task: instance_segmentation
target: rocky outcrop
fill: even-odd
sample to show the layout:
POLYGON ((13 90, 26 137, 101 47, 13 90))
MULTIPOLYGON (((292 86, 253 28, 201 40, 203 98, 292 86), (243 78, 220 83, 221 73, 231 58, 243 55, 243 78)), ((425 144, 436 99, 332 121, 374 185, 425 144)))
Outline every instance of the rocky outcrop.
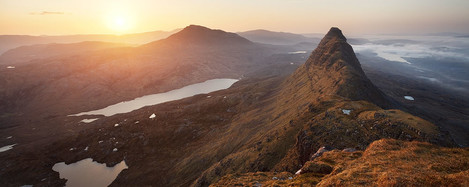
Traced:
POLYGON ((298 171, 294 174, 314 173, 324 174, 328 174, 332 172, 333 168, 328 164, 323 162, 319 162, 307 161, 304 166, 298 171))
MULTIPOLYGON (((465 186, 469 185, 469 149, 457 148, 449 148, 441 147, 427 143, 414 141, 410 142, 391 139, 381 139, 370 144, 368 148, 363 151, 347 152, 336 150, 327 152, 313 161, 309 161, 293 176, 291 180, 286 180, 281 182, 273 180, 260 180, 262 178, 253 173, 242 174, 237 176, 224 177, 212 186, 218 186, 221 184, 249 184, 249 181, 261 181, 260 185, 269 184, 274 184, 277 186, 465 186), (248 179, 243 176, 250 176, 248 179)), ((266 173, 262 175, 272 175, 276 173, 266 173)))
POLYGON ((311 87, 311 91, 322 96, 327 95, 333 95, 352 100, 363 100, 368 101, 382 107, 389 107, 393 106, 393 102, 378 89, 366 76, 361 67, 360 63, 357 58, 352 47, 347 42, 347 40, 340 29, 333 27, 330 30, 321 41, 316 49, 312 53, 305 63, 293 76, 307 76, 309 80, 309 84, 306 85, 311 87))
POLYGON ((311 156, 310 160, 314 160, 316 158, 320 156, 324 153, 330 151, 332 151, 334 148, 330 146, 324 146, 320 148, 311 156))

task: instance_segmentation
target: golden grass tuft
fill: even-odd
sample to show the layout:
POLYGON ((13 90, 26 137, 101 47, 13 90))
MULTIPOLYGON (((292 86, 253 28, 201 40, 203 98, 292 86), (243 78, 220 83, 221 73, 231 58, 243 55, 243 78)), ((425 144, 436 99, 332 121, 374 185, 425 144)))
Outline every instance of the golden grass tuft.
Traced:
POLYGON ((319 184, 319 186, 347 185, 398 186, 465 186, 469 180, 469 175, 467 175, 469 168, 469 149, 457 148, 446 148, 433 145, 429 143, 413 141, 414 142, 408 142, 390 139, 383 139, 374 142, 364 151, 363 156, 355 160, 345 161, 341 172, 334 172, 330 175, 327 175, 319 184))
POLYGON ((253 180, 264 186, 387 186, 469 186, 469 148, 449 148, 441 147, 428 143, 415 141, 411 142, 389 139, 382 139, 374 142, 364 151, 360 151, 349 153, 336 150, 327 152, 313 161, 308 161, 302 169, 308 168, 311 170, 299 175, 283 172, 284 176, 293 176, 292 180, 283 180, 272 179, 273 175, 280 176, 280 173, 266 172, 249 173, 238 175, 228 175, 224 177, 217 183, 212 186, 233 186, 237 185, 250 186, 254 185, 253 180), (320 170, 321 166, 330 166, 333 170, 330 174, 326 174, 320 170))

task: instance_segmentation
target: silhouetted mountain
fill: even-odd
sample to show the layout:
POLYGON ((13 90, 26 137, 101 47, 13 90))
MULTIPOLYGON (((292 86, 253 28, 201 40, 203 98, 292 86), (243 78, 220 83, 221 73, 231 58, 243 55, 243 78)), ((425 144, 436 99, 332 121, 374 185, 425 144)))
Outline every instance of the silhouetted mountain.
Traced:
POLYGON ((118 43, 124 43, 137 45, 147 43, 161 39, 165 38, 181 30, 180 29, 176 29, 172 31, 157 31, 140 33, 120 35, 102 34, 80 35, 72 35, 50 36, 39 36, 17 35, 0 35, 0 54, 10 49, 16 48, 21 46, 30 45, 40 44, 59 43, 75 43, 87 41, 96 41, 118 43))
POLYGON ((313 38, 302 36, 304 35, 290 33, 282 32, 276 32, 265 30, 251 30, 253 31, 238 32, 237 34, 250 40, 254 42, 264 43, 268 44, 285 45, 289 45, 296 44, 302 42, 311 42, 315 43, 319 41, 319 39, 317 38, 313 38))
POLYGON ((163 40, 154 42, 147 44, 147 46, 163 43, 167 44, 168 43, 177 43, 185 45, 245 45, 250 45, 254 43, 234 33, 231 33, 220 30, 213 30, 202 26, 194 25, 189 25, 179 32, 174 34, 167 38, 163 40))
POLYGON ((20 63, 25 63, 32 60, 36 60, 60 56, 65 56, 78 55, 84 53, 89 53, 93 51, 112 48, 130 46, 127 44, 123 44, 103 42, 90 42, 85 42, 65 44, 59 44, 55 43, 51 44, 41 44, 26 46, 24 46, 9 50, 1 55, 0 56, 0 64, 11 65, 17 65, 20 63))

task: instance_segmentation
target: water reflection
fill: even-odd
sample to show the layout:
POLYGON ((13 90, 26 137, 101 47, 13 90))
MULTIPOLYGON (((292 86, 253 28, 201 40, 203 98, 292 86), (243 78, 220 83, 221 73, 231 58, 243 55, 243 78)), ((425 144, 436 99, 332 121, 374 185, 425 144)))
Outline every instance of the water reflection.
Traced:
POLYGON ((239 80, 233 79, 213 79, 200 83, 194 84, 178 89, 173 90, 163 93, 148 95, 134 99, 134 100, 122 102, 112 105, 102 109, 71 115, 69 116, 94 115, 99 115, 110 116, 121 113, 125 113, 133 111, 143 107, 148 106, 154 105, 170 101, 177 100, 193 96, 199 94, 204 94, 219 90, 226 89, 239 80))
POLYGON ((57 163, 53 166, 52 170, 59 172, 61 178, 67 178, 66 187, 84 187, 82 186, 91 187, 105 187, 111 184, 122 170, 128 168, 124 160, 118 164, 113 167, 106 167, 106 164, 101 164, 92 160, 91 158, 88 158, 68 165, 63 162, 57 163))

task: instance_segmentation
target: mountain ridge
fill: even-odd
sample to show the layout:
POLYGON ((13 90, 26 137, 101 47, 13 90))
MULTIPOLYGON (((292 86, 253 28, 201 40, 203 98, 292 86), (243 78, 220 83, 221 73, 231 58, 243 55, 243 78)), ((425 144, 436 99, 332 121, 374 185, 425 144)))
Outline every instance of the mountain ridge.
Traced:
POLYGON ((168 38, 146 44, 146 46, 149 46, 163 42, 164 43, 178 42, 182 42, 188 45, 227 45, 225 44, 234 45, 249 45, 254 44, 247 39, 242 37, 235 33, 227 32, 221 30, 213 29, 197 25, 189 25, 180 31, 168 37, 168 38))
POLYGON ((59 56, 65 56, 78 55, 84 53, 89 53, 100 50, 122 47, 127 47, 132 46, 128 44, 94 41, 82 41, 84 42, 72 43, 57 43, 41 44, 37 44, 22 46, 12 49, 11 49, 0 55, 0 64, 11 65, 16 65, 29 62, 28 61, 54 57, 59 56))
MULTIPOLYGON (((268 97, 258 102, 266 102, 261 109, 240 114, 240 118, 232 121, 232 128, 241 131, 232 137, 254 133, 248 129, 254 126, 259 129, 250 141, 244 141, 232 140, 231 143, 244 145, 244 148, 227 155, 220 161, 202 173, 192 186, 206 186, 218 180, 222 176, 227 174, 259 171, 294 172, 304 164, 319 147, 329 145, 342 149, 351 147, 363 150, 369 143, 382 138, 427 141, 447 146, 455 146, 448 135, 440 132, 436 126, 422 119, 399 110, 392 109, 386 110, 380 107, 391 107, 393 103, 377 88, 368 80, 355 56, 352 48, 338 28, 332 28, 304 64, 299 67, 294 73, 286 78, 270 93, 268 97)), ((222 142, 220 146, 230 142, 222 142)))
POLYGON ((241 32, 237 32, 237 34, 254 42, 269 44, 280 45, 290 45, 297 44, 303 42, 312 42, 316 44, 317 41, 318 43, 319 38, 313 37, 306 37, 300 34, 291 33, 285 32, 281 32, 271 31, 263 29, 256 29, 258 30, 253 30, 241 32))
MULTIPOLYGON (((309 79, 316 83, 312 86, 322 94, 343 96, 342 97, 353 100, 366 100, 376 104, 382 107, 389 107, 394 105, 391 102, 366 76, 361 67, 360 63, 357 58, 352 47, 347 42, 347 40, 340 29, 332 27, 328 33, 323 38, 316 49, 311 54, 303 66, 304 72, 300 67, 298 71, 303 71, 309 79)), ((293 76, 306 76, 301 74, 293 76)))
POLYGON ((139 33, 126 34, 122 35, 102 34, 86 34, 64 35, 51 36, 47 35, 36 36, 26 35, 0 35, 0 43, 2 44, 0 47, 0 54, 17 47, 28 45, 42 44, 57 43, 67 44, 68 43, 74 43, 88 41, 96 41, 118 43, 126 43, 131 45, 148 43, 157 40, 163 39, 181 30, 182 29, 176 29, 169 31, 154 31, 139 33))
MULTIPOLYGON (((333 30, 331 34, 324 37, 324 41, 297 70, 290 75, 249 77, 243 78, 228 89, 143 108, 128 113, 102 118, 89 124, 89 128, 49 144, 45 147, 34 147, 26 153, 16 152, 4 156, 0 163, 9 162, 11 166, 0 172, 5 178, 0 179, 16 185, 18 181, 32 181, 39 184, 47 184, 42 180, 47 174, 54 185, 66 184, 64 180, 59 179, 59 174, 51 170, 52 165, 59 162, 72 163, 90 157, 99 162, 111 166, 125 160, 129 168, 121 172, 110 186, 207 186, 230 174, 257 172, 285 172, 294 173, 310 162, 316 150, 326 145, 339 149, 352 148, 363 151, 370 143, 385 138, 389 138, 410 141, 423 141, 446 146, 455 146, 453 142, 433 124, 425 120, 396 109, 383 109, 379 105, 383 96, 364 75, 350 47, 337 31, 333 30), (357 95, 346 91, 363 93, 357 95), (18 154, 25 155, 18 160, 18 154)), ((179 48, 186 45, 180 45, 174 48, 178 55, 183 50, 184 54, 196 48, 179 48)), ((83 117, 69 117, 69 125, 76 125, 83 117)), ((214 57, 213 50, 200 52, 214 57)), ((148 75, 158 74, 151 70, 148 75)), ((240 49, 241 53, 250 51, 240 49)), ((385 99, 383 105, 389 104, 385 99)))

